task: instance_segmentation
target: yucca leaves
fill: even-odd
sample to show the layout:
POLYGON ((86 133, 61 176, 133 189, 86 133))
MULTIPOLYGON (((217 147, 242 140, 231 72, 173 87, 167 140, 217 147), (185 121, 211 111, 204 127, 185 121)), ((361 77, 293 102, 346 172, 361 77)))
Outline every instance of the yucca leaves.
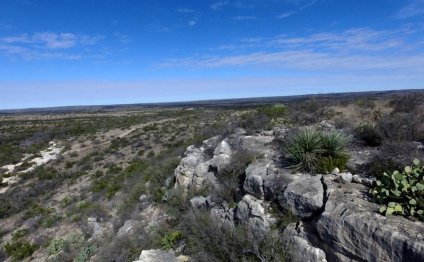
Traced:
MULTIPOLYGON (((347 159, 348 155, 345 148, 348 141, 347 137, 339 131, 334 131, 326 132, 320 131, 310 128, 305 128, 300 130, 288 138, 287 144, 285 148, 285 152, 289 158, 289 168, 298 171, 315 172, 320 165, 320 161, 325 158, 327 160, 330 158, 338 159, 339 158, 347 159)), ((340 162, 339 160, 334 162, 340 162)), ((330 169, 325 171, 331 171, 330 169)))

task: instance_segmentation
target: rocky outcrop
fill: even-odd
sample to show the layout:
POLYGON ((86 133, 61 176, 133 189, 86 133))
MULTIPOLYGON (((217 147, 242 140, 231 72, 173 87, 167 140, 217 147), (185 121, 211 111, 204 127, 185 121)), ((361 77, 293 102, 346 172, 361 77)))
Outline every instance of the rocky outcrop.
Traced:
POLYGON ((96 217, 89 217, 87 220, 87 225, 91 233, 91 236, 94 238, 102 238, 113 231, 113 226, 111 222, 102 222, 101 219, 100 219, 96 217))
MULTIPOLYGON (((206 140, 200 148, 189 147, 184 158, 175 173, 177 187, 182 187, 187 191, 192 185, 201 186, 208 181, 219 187, 219 182, 215 177, 217 171, 229 163, 236 150, 248 150, 255 153, 259 157, 245 169, 245 175, 239 185, 236 203, 232 207, 225 202, 213 203, 211 197, 197 196, 190 200, 191 206, 195 209, 209 210, 211 215, 217 219, 230 225, 245 225, 256 232, 267 233, 276 222, 269 210, 272 201, 276 201, 283 210, 296 216, 300 221, 296 224, 289 224, 281 233, 288 247, 287 257, 291 261, 424 261, 424 224, 396 216, 384 217, 378 213, 379 206, 371 201, 368 194, 369 188, 372 184, 372 180, 360 174, 334 172, 334 174, 320 175, 292 174, 280 166, 278 150, 271 143, 273 137, 268 134, 259 134, 249 137, 242 132, 221 141, 217 138, 206 140)), ((360 158, 360 154, 356 154, 350 164, 359 169, 364 165, 360 158)), ((280 139, 285 139, 285 130, 277 133, 280 139)))
POLYGON ((325 176, 324 181, 327 187, 327 195, 328 199, 325 205, 325 210, 318 218, 314 224, 317 234, 322 242, 323 242, 332 248, 327 252, 332 252, 337 259, 341 261, 355 260, 356 261, 422 261, 424 258, 424 226, 422 222, 413 222, 401 217, 391 217, 387 218, 381 215, 377 212, 378 206, 370 202, 366 197, 368 189, 362 185, 356 184, 343 185, 337 182, 335 177, 331 176, 325 176))
POLYGON ((287 257, 289 261, 296 262, 312 261, 323 262, 327 261, 324 251, 320 249, 313 246, 308 240, 308 235, 304 230, 303 226, 296 226, 292 224, 288 226, 284 229, 283 236, 284 241, 287 246, 287 257))
POLYGON ((189 261, 189 258, 185 256, 176 256, 174 251, 153 250, 143 250, 140 256, 139 255, 139 260, 133 262, 181 262, 185 262, 189 261))
POLYGON ((175 171, 176 187, 181 188, 185 191, 189 189, 198 189, 206 185, 212 185, 216 184, 216 178, 214 172, 218 172, 229 164, 230 161, 231 149, 229 145, 225 140, 219 142, 218 146, 214 149, 214 145, 216 144, 219 137, 215 137, 204 141, 202 146, 198 148, 194 146, 188 147, 186 151, 185 156, 175 171), (209 156, 208 154, 212 149, 213 155, 209 156))
POLYGON ((303 175, 298 175, 295 181, 288 184, 284 191, 280 196, 278 200, 280 205, 284 208, 288 210, 293 214, 297 216, 301 219, 305 219, 310 218, 314 216, 323 208, 324 202, 324 189, 323 185, 321 181, 323 176, 319 175, 315 176, 303 175))
POLYGON ((266 232, 274 222, 273 218, 266 212, 266 207, 264 201, 256 198, 248 194, 247 193, 237 205, 236 212, 236 217, 241 224, 247 226, 256 232, 266 232))
POLYGON ((139 221, 135 220, 128 220, 126 221, 125 221, 123 226, 120 228, 119 229, 117 233, 117 237, 121 237, 128 236, 133 234, 135 228, 140 226, 141 223, 139 221))

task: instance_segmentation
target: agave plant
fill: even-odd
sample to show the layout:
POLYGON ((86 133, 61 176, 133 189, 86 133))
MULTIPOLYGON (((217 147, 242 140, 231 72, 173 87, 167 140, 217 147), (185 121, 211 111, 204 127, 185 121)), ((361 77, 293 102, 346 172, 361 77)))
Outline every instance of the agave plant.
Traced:
POLYGON ((310 128, 306 128, 300 130, 290 137, 289 136, 288 141, 284 150, 289 160, 289 168, 295 171, 318 172, 329 172, 336 167, 344 168, 349 156, 346 150, 346 146, 348 142, 348 138, 340 131, 323 132, 310 128))
POLYGON ((348 144, 348 139, 346 135, 345 135, 340 131, 332 131, 328 132, 322 132, 321 135, 321 140, 322 144, 323 154, 332 157, 346 157, 348 154, 346 148, 347 142, 348 144))
POLYGON ((287 145, 285 151, 289 158, 290 162, 290 168, 296 171, 313 171, 317 165, 319 161, 319 156, 323 153, 323 149, 321 137, 321 134, 315 130, 310 128, 300 129, 294 136, 289 137, 287 145))

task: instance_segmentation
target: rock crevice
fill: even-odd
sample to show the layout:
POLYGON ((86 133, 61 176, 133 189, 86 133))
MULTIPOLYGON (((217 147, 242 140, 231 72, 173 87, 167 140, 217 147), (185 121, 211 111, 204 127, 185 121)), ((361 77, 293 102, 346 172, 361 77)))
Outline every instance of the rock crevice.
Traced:
MULTIPOLYGON (((265 233, 270 230, 277 220, 269 212, 270 203, 275 200, 282 208, 296 216, 300 221, 296 224, 290 224, 281 232, 282 236, 291 247, 289 258, 294 261, 424 261, 424 223, 414 222, 402 217, 384 217, 378 213, 378 205, 371 202, 368 196, 368 183, 356 183, 356 176, 348 173, 322 175, 292 174, 278 165, 279 154, 270 142, 275 138, 269 135, 247 136, 240 132, 234 138, 242 150, 251 150, 263 155, 245 169, 246 177, 240 185, 242 194, 233 207, 225 206, 220 207, 212 203, 210 197, 196 197, 190 200, 193 208, 203 208, 209 210, 213 216, 231 225, 239 224, 250 227, 254 231, 265 233)), ((218 138, 206 140, 200 148, 189 147, 184 158, 175 173, 177 186, 187 190, 194 184, 200 188, 208 183, 220 183, 215 178, 215 173, 230 163, 234 148, 225 140, 220 142, 218 138), (205 151, 210 151, 214 154, 208 157, 205 151), (218 146, 213 148, 211 140, 218 146)))

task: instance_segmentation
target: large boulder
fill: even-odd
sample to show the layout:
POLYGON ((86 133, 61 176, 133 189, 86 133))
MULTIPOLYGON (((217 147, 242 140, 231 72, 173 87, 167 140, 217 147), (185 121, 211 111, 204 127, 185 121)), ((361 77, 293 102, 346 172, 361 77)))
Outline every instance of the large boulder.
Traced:
POLYGON ((377 212, 379 206, 371 202, 367 197, 368 188, 360 184, 341 184, 337 182, 337 177, 329 175, 324 177, 324 181, 327 187, 327 200, 324 212, 319 216, 314 225, 316 231, 322 244, 332 248, 327 251, 339 261, 424 261, 424 224, 421 222, 414 222, 399 216, 390 217, 386 218, 377 212))
POLYGON ((229 226, 234 226, 234 209, 229 206, 227 202, 223 201, 222 203, 218 204, 213 203, 214 206, 212 207, 210 211, 211 213, 211 217, 219 221, 220 222, 229 226))
POLYGON ((275 199, 284 189, 288 182, 292 181, 291 176, 287 171, 276 166, 273 160, 264 160, 256 162, 249 165, 246 170, 246 178, 244 182, 243 187, 244 191, 260 199, 271 200, 275 199))
POLYGON ((324 188, 321 180, 323 176, 319 175, 313 176, 299 174, 295 181, 288 184, 286 188, 283 193, 279 197, 279 204, 284 208, 300 218, 301 219, 305 219, 310 218, 316 215, 323 208, 324 202, 324 188))
POLYGON ((87 219, 87 225, 90 231, 92 237, 95 238, 100 239, 104 237, 108 234, 112 232, 113 228, 113 226, 111 222, 101 222, 101 219, 100 219, 96 217, 90 217, 88 218, 87 219))
POLYGON ((231 149, 228 143, 224 140, 219 143, 219 137, 215 137, 204 141, 201 147, 190 146, 186 149, 185 156, 175 170, 175 178, 176 180, 175 187, 180 188, 186 191, 189 189, 199 189, 207 185, 216 185, 217 181, 215 174, 226 167, 231 161, 231 149), (209 153, 213 151, 213 155, 209 153))
POLYGON ((258 199, 253 196, 246 194, 242 199, 237 205, 236 212, 236 217, 241 225, 247 226, 256 232, 264 233, 269 230, 271 225, 275 222, 273 218, 266 212, 266 203, 262 200, 258 199))
POLYGON ((265 163, 255 163, 249 165, 246 170, 246 178, 243 185, 243 189, 248 193, 256 197, 256 198, 263 199, 265 198, 264 185, 264 178, 267 174, 267 172, 269 164, 265 163))
POLYGON ((222 154, 225 155, 230 156, 232 154, 232 150, 231 150, 230 146, 227 141, 223 140, 215 149, 214 152, 214 156, 217 156, 222 154))
POLYGON ((120 237, 130 236, 130 235, 134 234, 134 230, 135 228, 140 226, 141 224, 139 221, 135 220, 128 220, 126 221, 125 221, 123 226, 120 228, 119 229, 117 233, 117 236, 120 237))
POLYGON ((211 201, 209 196, 208 198, 201 196, 195 196, 197 197, 193 197, 190 201, 191 207, 194 209, 207 209, 211 208, 211 201))

